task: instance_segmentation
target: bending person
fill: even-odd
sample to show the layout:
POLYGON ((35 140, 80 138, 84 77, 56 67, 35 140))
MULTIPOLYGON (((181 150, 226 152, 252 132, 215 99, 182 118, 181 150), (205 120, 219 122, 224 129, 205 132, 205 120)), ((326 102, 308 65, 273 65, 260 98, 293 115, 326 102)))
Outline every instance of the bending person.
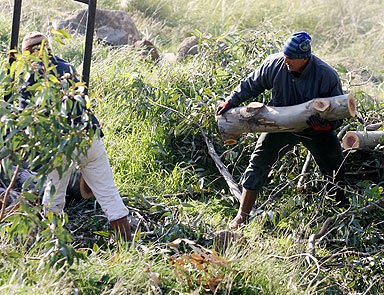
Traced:
MULTIPOLYGON (((80 170, 85 181, 88 185, 109 221, 112 228, 120 234, 127 241, 131 241, 131 232, 127 217, 129 213, 128 209, 124 204, 113 179, 113 175, 102 138, 103 135, 100 129, 100 136, 93 139, 90 147, 85 155, 80 155, 82 163, 80 170)), ((66 74, 70 76, 73 83, 79 82, 76 70, 72 64, 57 56, 52 55, 49 46, 48 39, 42 33, 34 31, 27 34, 24 38, 22 44, 22 51, 28 51, 32 53, 40 50, 43 43, 48 50, 49 63, 56 70, 50 70, 50 74, 58 75, 59 78, 66 74)), ((47 175, 47 182, 43 197, 43 204, 46 210, 57 212, 63 212, 65 204, 66 191, 74 165, 72 165, 61 177, 56 169, 47 175), (51 190, 54 186, 55 190, 51 190)), ((33 94, 29 87, 36 83, 35 78, 35 74, 32 74, 21 90, 20 93, 19 105, 22 111, 28 104, 33 94)), ((33 67, 36 73, 43 74, 45 70, 43 63, 34 62, 33 67)), ((92 112, 91 115, 92 128, 99 129, 99 122, 92 112)))

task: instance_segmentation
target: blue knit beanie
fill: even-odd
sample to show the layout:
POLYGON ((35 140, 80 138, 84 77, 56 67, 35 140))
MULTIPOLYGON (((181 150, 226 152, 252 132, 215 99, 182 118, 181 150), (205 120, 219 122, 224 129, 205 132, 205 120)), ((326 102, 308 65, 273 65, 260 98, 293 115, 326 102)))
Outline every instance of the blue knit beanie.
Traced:
POLYGON ((283 53, 287 56, 294 59, 303 59, 311 56, 311 48, 310 41, 311 43, 311 38, 307 33, 303 31, 304 32, 300 32, 292 34, 286 41, 283 48, 283 53))

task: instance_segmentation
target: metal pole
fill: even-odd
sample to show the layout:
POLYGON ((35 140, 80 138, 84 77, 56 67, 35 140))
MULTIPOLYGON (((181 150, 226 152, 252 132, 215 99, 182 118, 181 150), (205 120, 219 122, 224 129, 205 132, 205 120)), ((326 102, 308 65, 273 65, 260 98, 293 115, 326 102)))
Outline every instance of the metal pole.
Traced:
MULTIPOLYGON (((20 24, 21 12, 22 0, 15 0, 14 3, 13 17, 12 24, 12 28, 10 46, 10 50, 14 49, 17 50, 18 41, 20 24)), ((10 64, 15 60, 14 53, 10 53, 9 62, 10 64)))
MULTIPOLYGON (((20 24, 21 12, 22 0, 15 0, 14 2, 14 6, 12 24, 11 38, 10 45, 10 50, 16 49, 15 50, 17 51, 18 40, 20 24)), ((11 52, 9 56, 9 64, 11 65, 15 60, 15 53, 11 52)), ((4 100, 7 101, 11 98, 12 94, 13 93, 9 93, 4 96, 4 100)), ((8 70, 8 75, 9 73, 9 68, 8 70)))
POLYGON ((83 75, 82 73, 83 80, 87 86, 85 91, 88 93, 90 70, 92 53, 93 37, 94 33, 95 21, 96 10, 97 0, 89 0, 88 3, 88 14, 86 30, 86 36, 84 53, 83 62, 83 75))

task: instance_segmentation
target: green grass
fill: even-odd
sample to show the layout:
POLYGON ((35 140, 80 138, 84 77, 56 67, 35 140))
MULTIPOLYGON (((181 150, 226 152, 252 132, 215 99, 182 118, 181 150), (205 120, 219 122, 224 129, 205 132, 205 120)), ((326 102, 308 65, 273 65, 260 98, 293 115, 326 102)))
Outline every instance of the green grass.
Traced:
MULTIPOLYGON (((130 249, 125 246, 111 250, 104 250, 96 248, 88 254, 88 260, 72 267, 71 271, 60 270, 52 271, 39 267, 40 262, 27 257, 13 258, 2 256, 1 263, 6 263, 2 269, 0 294, 6 294, 10 292, 14 294, 72 294, 78 292, 78 294, 145 294, 151 291, 154 285, 159 287, 167 294, 192 291, 185 283, 187 278, 182 275, 178 278, 175 274, 174 266, 170 261, 170 257, 179 257, 183 254, 194 253, 201 256, 200 252, 183 245, 177 246, 179 252, 167 244, 158 244, 151 246, 143 244, 130 249), (148 278, 157 276, 160 280, 155 284, 148 278)), ((268 238, 268 245, 263 242, 266 238, 253 229, 250 245, 244 246, 235 244, 229 248, 221 260, 214 260, 204 262, 207 267, 212 267, 211 263, 225 262, 221 267, 216 266, 207 272, 197 270, 193 263, 188 266, 178 265, 186 273, 190 273, 190 284, 197 290, 205 290, 198 282, 215 278, 218 269, 223 271, 221 281, 220 293, 227 294, 302 294, 306 293, 296 289, 295 282, 299 278, 294 265, 298 260, 305 264, 304 259, 297 258, 285 259, 273 258, 271 249, 285 248, 286 255, 294 250, 291 246, 282 244, 279 240, 268 238)), ((252 229, 259 228, 254 223, 252 229)), ((305 282, 307 278, 301 278, 305 282)))
MULTIPOLYGON (((369 122, 382 121, 383 72, 384 57, 383 1, 343 1, 329 0, 281 1, 220 0, 216 1, 190 0, 124 0, 120 1, 98 0, 98 8, 123 9, 131 15, 142 35, 155 43, 161 53, 176 52, 177 45, 187 36, 203 32, 202 51, 199 55, 173 65, 154 64, 137 56, 129 47, 114 48, 94 43, 90 87, 93 110, 99 119, 105 134, 104 140, 117 185, 134 218, 140 219, 140 227, 136 229, 137 243, 131 248, 94 232, 111 230, 100 209, 93 201, 84 202, 72 201, 68 211, 70 223, 66 226, 76 240, 71 244, 79 251, 85 251, 87 259, 58 270, 49 266, 49 258, 40 258, 30 249, 37 235, 31 234, 24 243, 6 240, 5 228, 8 224, 0 225, 0 294, 148 294, 160 287, 164 294, 207 294, 203 283, 220 275, 221 287, 217 294, 376 294, 384 292, 381 274, 383 264, 382 255, 341 257, 317 265, 312 257, 306 255, 306 239, 320 228, 325 219, 337 212, 330 199, 323 200, 319 192, 318 173, 314 164, 309 167, 309 192, 296 190, 294 177, 301 171, 306 151, 301 147, 285 157, 271 172, 273 180, 260 197, 258 206, 268 200, 267 205, 256 213, 252 222, 243 229, 248 245, 232 245, 225 254, 219 251, 220 258, 234 262, 215 269, 208 261, 206 273, 191 263, 181 268, 192 280, 182 275, 177 277, 169 256, 197 253, 195 248, 182 244, 177 247, 179 253, 167 243, 179 238, 194 240, 202 247, 215 249, 214 232, 224 229, 237 212, 237 202, 230 199, 228 188, 210 157, 197 125, 202 124, 219 153, 227 152, 222 159, 238 181, 258 136, 250 136, 230 151, 221 142, 213 116, 216 104, 225 98, 242 77, 246 76, 270 53, 280 49, 285 38, 293 31, 307 30, 313 38, 313 52, 334 66, 340 64, 348 70, 340 73, 347 91, 362 91, 356 95, 364 117, 369 122), (373 74, 377 81, 365 83, 362 68, 373 74), (272 194, 286 183, 291 183, 277 195, 272 194), (379 102, 372 108, 372 96, 379 102), (160 279, 155 284, 149 277, 160 279), (221 41, 227 47, 219 47, 221 41)), ((327 255, 348 247, 363 252, 382 249, 382 212, 376 211, 371 215, 339 220, 329 238, 345 241, 332 243, 324 239, 317 247, 318 254, 327 255)), ((65 17, 69 11, 86 6, 73 1, 50 1, 24 0, 20 36, 31 30, 48 31, 56 16, 65 17)), ((2 66, 7 63, 7 47, 9 42, 11 1, 0 0, 0 53, 2 66)), ((54 49, 56 53, 71 61, 81 73, 84 36, 76 36, 68 43, 54 49)), ((360 194, 361 199, 378 199, 381 182, 371 182, 351 187, 351 197, 360 194)), ((351 126, 362 129, 362 124, 350 119, 351 126)))

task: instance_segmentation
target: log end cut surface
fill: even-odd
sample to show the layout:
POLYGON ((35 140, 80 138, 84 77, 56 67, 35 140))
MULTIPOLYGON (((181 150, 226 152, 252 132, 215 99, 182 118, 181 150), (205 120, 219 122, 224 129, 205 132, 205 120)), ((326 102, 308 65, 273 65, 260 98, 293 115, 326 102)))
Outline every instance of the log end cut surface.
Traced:
POLYGON ((342 140, 343 147, 344 149, 359 148, 360 146, 360 142, 359 138, 355 132, 351 131, 350 131, 346 133, 342 140))
POLYGON ((235 139, 228 139, 224 141, 224 143, 229 145, 233 145, 237 143, 237 140, 235 139))

